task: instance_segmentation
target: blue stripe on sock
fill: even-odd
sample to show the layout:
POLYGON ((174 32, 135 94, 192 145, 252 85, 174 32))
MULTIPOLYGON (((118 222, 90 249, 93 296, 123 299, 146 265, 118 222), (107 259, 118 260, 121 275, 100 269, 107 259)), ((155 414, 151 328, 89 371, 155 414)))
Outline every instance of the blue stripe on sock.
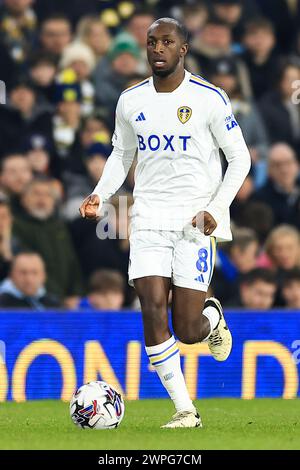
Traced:
POLYGON ((152 366, 158 365, 165 362, 166 361, 176 354, 179 353, 179 349, 176 350, 176 351, 171 354, 171 355, 164 359, 156 362, 152 362, 152 366))
POLYGON ((175 342, 176 344, 176 339, 172 344, 162 351, 160 351, 160 352, 148 355, 149 358, 152 357, 160 355, 164 353, 173 346, 174 346, 175 342))

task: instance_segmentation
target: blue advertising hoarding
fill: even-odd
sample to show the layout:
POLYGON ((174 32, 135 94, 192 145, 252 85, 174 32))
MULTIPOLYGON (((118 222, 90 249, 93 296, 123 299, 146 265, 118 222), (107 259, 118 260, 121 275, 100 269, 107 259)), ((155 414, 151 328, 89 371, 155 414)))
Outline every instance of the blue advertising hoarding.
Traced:
MULTIPOLYGON (((162 398, 167 396, 155 372, 151 367, 144 350, 141 315, 136 312, 0 312, 0 401, 12 400, 19 401, 38 399, 69 399, 75 388, 88 381, 103 379, 118 389, 127 399, 162 398)), ((193 398, 234 397, 249 399, 256 397, 275 397, 294 398, 299 396, 300 348, 300 312, 248 312, 227 312, 227 320, 233 335, 233 349, 230 357, 225 363, 218 363, 211 356, 206 344, 186 345, 180 344, 183 370, 190 393, 193 398)))

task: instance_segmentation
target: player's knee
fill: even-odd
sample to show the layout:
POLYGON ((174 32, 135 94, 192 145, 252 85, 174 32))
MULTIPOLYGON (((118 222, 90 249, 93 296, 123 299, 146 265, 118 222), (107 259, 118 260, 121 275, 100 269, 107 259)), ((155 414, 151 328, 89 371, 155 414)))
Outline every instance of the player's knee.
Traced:
POLYGON ((181 342, 185 344, 194 344, 203 341, 208 335, 210 330, 210 326, 205 316, 199 315, 196 321, 187 321, 178 323, 173 325, 174 327, 174 331, 176 335, 181 342))
POLYGON ((199 336, 192 332, 191 333, 187 332, 183 332, 179 335, 176 334, 176 335, 180 341, 181 342, 185 344, 189 344, 189 345, 198 343, 199 342, 200 342, 199 336))
POLYGON ((144 319, 150 321, 148 320, 154 321, 159 323, 161 320, 165 318, 166 312, 166 308, 165 304, 162 300, 153 298, 153 299, 144 298, 140 298, 141 302, 142 311, 144 319))
POLYGON ((194 329, 196 328, 192 326, 188 326, 185 324, 180 325, 174 326, 174 332, 177 337, 179 341, 185 344, 194 344, 200 341, 200 338, 198 328, 194 329))

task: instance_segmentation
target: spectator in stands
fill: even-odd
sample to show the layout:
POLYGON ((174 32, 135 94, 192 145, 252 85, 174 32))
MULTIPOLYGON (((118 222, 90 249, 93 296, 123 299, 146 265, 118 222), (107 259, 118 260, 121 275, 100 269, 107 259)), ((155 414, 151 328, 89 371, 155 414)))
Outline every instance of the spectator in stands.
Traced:
POLYGON ((279 58, 275 48, 276 44, 276 38, 273 26, 269 20, 262 18, 258 18, 247 23, 244 34, 243 41, 246 50, 242 57, 248 68, 250 75, 253 92, 256 99, 260 98, 263 94, 267 92, 275 85, 275 81, 278 74, 279 66, 279 58))
POLYGON ((28 119, 32 116, 35 104, 36 104, 36 99, 34 90, 30 82, 23 80, 25 81, 18 81, 10 92, 9 99, 11 105, 14 109, 18 110, 24 119, 28 119))
POLYGON ((0 6, 0 40, 9 53, 11 57, 16 64, 20 65, 26 62, 30 49, 34 44, 36 37, 37 22, 35 13, 31 7, 34 0, 4 0, 2 6, 0 6))
POLYGON ((45 287, 46 277, 45 266, 43 260, 37 253, 31 252, 25 252, 17 254, 12 262, 9 277, 0 284, 0 308, 5 309, 27 309, 39 311, 43 311, 48 308, 56 308, 60 306, 57 298, 53 295, 47 292, 45 287))
POLYGON ((86 189, 85 194, 90 193, 92 191, 99 180, 101 178, 106 161, 111 152, 111 146, 107 144, 102 142, 102 138, 101 133, 99 137, 95 134, 94 141, 91 145, 87 150, 85 158, 85 164, 87 171, 87 175, 89 184, 86 185, 86 189))
POLYGON ((28 73, 30 81, 34 87, 38 95, 40 102, 50 105, 52 100, 54 80, 57 72, 57 68, 55 58, 50 54, 41 52, 37 52, 31 56, 29 60, 29 64, 28 73))
POLYGON ((239 292, 239 296, 237 299, 233 299, 228 302, 228 306, 243 308, 254 310, 268 310, 272 308, 274 304, 277 287, 276 277, 270 270, 259 268, 250 271, 243 276, 240 283, 239 292))
POLYGON ((126 29, 136 41, 140 48, 141 54, 140 62, 137 71, 141 74, 145 75, 150 74, 148 61, 147 58, 147 50, 146 46, 147 40, 147 31, 156 18, 152 9, 152 11, 144 9, 137 9, 131 16, 128 20, 126 29))
POLYGON ((19 214, 21 210, 20 203, 20 197, 25 188, 32 179, 33 176, 29 161, 23 154, 12 154, 4 157, 1 162, 0 183, 2 189, 9 198, 12 211, 15 215, 19 214))
MULTIPOLYGON (((299 93, 295 88, 300 79, 300 64, 298 60, 294 60, 288 62, 283 65, 280 72, 273 75, 278 79, 278 85, 276 89, 272 90, 265 94, 260 103, 260 109, 268 132, 269 138, 272 143, 281 142, 285 142, 294 148, 299 155, 300 153, 300 106, 298 98, 299 93)), ((267 82, 265 74, 263 78, 266 84, 267 82)), ((271 84, 268 84, 268 90, 271 84)))
POLYGON ((81 309, 106 310, 118 310, 122 309, 125 297, 125 283, 123 275, 116 270, 103 269, 94 272, 89 281, 87 297, 82 299, 81 300, 78 306, 81 309))
POLYGON ((0 106, 0 154, 5 154, 19 151, 30 134, 36 133, 47 134, 49 131, 49 120, 51 115, 48 108, 39 102, 33 84, 28 80, 21 77, 15 81, 8 95, 8 102, 6 106, 0 106))
POLYGON ((111 35, 108 29, 104 23, 100 20, 98 16, 85 16, 79 21, 76 32, 77 40, 81 43, 85 44, 90 47, 94 54, 95 59, 97 63, 106 55, 110 47, 111 43, 111 35))
POLYGON ((287 308, 295 310, 300 310, 300 268, 295 268, 295 269, 288 271, 285 275, 283 279, 283 283, 281 291, 285 306, 287 308))
POLYGON ((12 88, 9 95, 9 103, 15 110, 19 112, 24 124, 27 122, 38 121, 40 120, 40 112, 44 110, 39 105, 37 95, 33 85, 30 81, 21 77, 20 79, 17 79, 15 84, 12 88))
POLYGON ((47 277, 47 288, 63 300, 66 306, 75 307, 82 292, 81 275, 77 257, 66 225, 55 213, 56 195, 53 187, 52 180, 40 177, 35 179, 27 185, 22 194, 22 203, 24 210, 24 215, 16 219, 14 227, 17 235, 25 248, 38 252, 42 257, 46 265, 47 277))
POLYGON ((41 25, 40 32, 40 43, 42 51, 50 54, 54 56, 58 62, 66 46, 71 42, 72 38, 72 28, 69 19, 65 16, 59 14, 50 16, 43 21, 41 25))
POLYGON ((54 99, 56 106, 55 112, 49 125, 51 129, 51 133, 56 156, 55 161, 55 175, 59 177, 63 176, 64 171, 69 171, 80 172, 84 171, 82 160, 82 148, 80 142, 79 136, 81 121, 81 109, 82 97, 81 86, 73 69, 66 69, 60 73, 55 82, 54 99))
POLYGON ((223 58, 231 58, 236 63, 238 79, 240 84, 243 96, 248 98, 251 94, 250 83, 248 72, 243 62, 239 60, 233 52, 232 47, 232 39, 231 30, 228 24, 218 19, 211 17, 195 37, 191 40, 190 51, 187 56, 186 62, 187 67, 190 71, 201 75, 207 79, 210 73, 210 69, 213 61, 223 58))
POLYGON ((111 130, 108 124, 105 119, 96 113, 84 119, 83 119, 81 128, 80 133, 80 141, 83 148, 85 150, 93 144, 95 134, 102 135, 103 143, 107 143, 107 144, 111 142, 111 130))
POLYGON ((298 24, 296 18, 293 18, 294 14, 296 13, 297 5, 300 5, 299 0, 276 0, 274 3, 274 0, 259 0, 259 6, 261 10, 263 15, 269 19, 273 23, 278 41, 278 45, 283 52, 288 53, 291 51, 291 47, 294 39, 295 27, 298 24))
POLYGON ((274 218, 272 208, 268 205, 262 202, 256 201, 247 201, 247 203, 245 204, 238 220, 234 219, 237 224, 242 227, 246 227, 252 229, 256 234, 261 245, 264 243, 274 224, 274 218))
POLYGON ((28 138, 24 145, 23 149, 26 156, 30 165, 32 171, 35 176, 40 175, 45 175, 50 174, 50 162, 51 158, 50 153, 50 144, 47 140, 45 136, 41 134, 34 134, 28 138))
POLYGON ((129 77, 138 73, 138 70, 140 58, 140 49, 136 41, 127 33, 122 33, 116 37, 109 52, 108 59, 104 66, 103 62, 97 66, 94 75, 94 81, 96 88, 96 97, 99 104, 106 106, 109 110, 109 116, 113 117, 115 113, 115 107, 120 94, 124 90, 129 77))
POLYGON ((299 165, 294 150, 286 144, 282 143, 277 143, 270 149, 268 166, 269 178, 265 185, 253 195, 253 200, 259 201, 269 205, 272 209, 274 217, 274 225, 283 224, 292 224, 300 229, 300 188, 298 183, 299 179, 299 165))
MULTIPOLYGON (((107 2, 99 2, 99 0, 84 0, 84 2, 81 0, 76 0, 71 2, 68 0, 35 0, 35 9, 37 13, 39 19, 43 21, 53 15, 58 13, 63 15, 70 20, 72 24, 76 24, 79 20, 81 18, 88 13, 96 14, 103 9, 103 5, 108 7, 107 2)), ((115 3, 115 0, 114 1, 111 3, 115 3)))
POLYGON ((127 22, 127 31, 134 37, 138 44, 140 48, 146 48, 147 31, 156 18, 153 11, 148 10, 144 9, 135 10, 127 22))
POLYGON ((240 42, 245 25, 245 21, 258 16, 259 11, 255 1, 251 0, 212 0, 212 8, 215 15, 221 20, 225 22, 229 25, 232 30, 234 41, 240 42))
POLYGON ((197 70, 191 70, 192 72, 201 73, 204 77, 208 77, 210 65, 212 60, 219 58, 231 56, 231 51, 232 39, 230 27, 225 23, 217 19, 210 17, 199 32, 192 39, 190 47, 190 54, 186 57, 192 56, 196 63, 197 70))
POLYGON ((280 273, 296 268, 300 267, 300 234, 298 229, 288 225, 280 225, 272 230, 266 241, 265 247, 266 253, 269 257, 274 268, 280 273))
POLYGON ((61 70, 71 68, 76 74, 77 79, 80 84, 82 97, 81 106, 81 116, 89 116, 94 110, 94 102, 95 90, 90 78, 93 71, 96 65, 96 61, 93 53, 91 49, 88 45, 82 43, 74 42, 67 46, 64 50, 60 63, 61 70))
POLYGON ((0 280, 3 280, 8 274, 13 256, 17 254, 21 249, 21 245, 17 237, 13 233, 13 218, 8 200, 3 198, 4 199, 0 199, 0 280))
POLYGON ((261 184, 265 180, 267 152, 268 152, 268 141, 265 126, 260 114, 254 102, 244 98, 241 91, 241 87, 238 78, 238 70, 236 62, 233 58, 223 58, 212 61, 210 69, 210 78, 213 84, 223 89, 227 94, 231 100, 233 112, 243 132, 244 137, 250 151, 252 162, 252 167, 255 171, 256 180, 261 184))
POLYGON ((213 289, 216 296, 221 298, 225 303, 231 298, 235 296, 240 280, 240 276, 252 270, 257 267, 258 254, 259 250, 259 245, 257 237, 253 230, 246 228, 235 228, 233 234, 233 241, 229 244, 221 244, 217 252, 217 258, 215 272, 213 278, 213 289))
POLYGON ((201 0, 196 3, 188 4, 183 5, 182 7, 181 20, 187 29, 191 37, 198 34, 206 23, 208 19, 208 9, 205 0, 201 0))

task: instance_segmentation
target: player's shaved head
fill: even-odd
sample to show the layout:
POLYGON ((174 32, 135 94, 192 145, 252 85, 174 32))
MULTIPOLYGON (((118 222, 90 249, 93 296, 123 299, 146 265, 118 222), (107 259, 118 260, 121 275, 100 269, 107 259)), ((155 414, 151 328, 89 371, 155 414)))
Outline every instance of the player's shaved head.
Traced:
POLYGON ((184 24, 173 18, 167 17, 162 17, 164 18, 160 18, 153 22, 148 31, 148 35, 156 26, 161 25, 168 25, 172 27, 176 30, 176 32, 181 39, 183 43, 187 43, 188 41, 188 32, 184 24))
POLYGON ((167 77, 174 73, 177 70, 184 70, 184 58, 188 49, 187 38, 187 34, 184 26, 174 18, 160 18, 153 23, 148 30, 147 37, 147 55, 149 63, 152 69, 153 75, 161 77, 167 77))

